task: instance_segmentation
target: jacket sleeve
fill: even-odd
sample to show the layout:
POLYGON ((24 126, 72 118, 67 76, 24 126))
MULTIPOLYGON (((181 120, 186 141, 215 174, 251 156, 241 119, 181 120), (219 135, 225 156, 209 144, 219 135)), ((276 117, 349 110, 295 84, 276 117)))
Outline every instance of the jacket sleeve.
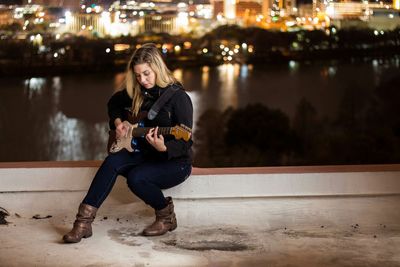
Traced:
MULTIPOLYGON (((192 129, 193 125, 193 108, 192 103, 190 98, 184 90, 177 92, 175 96, 175 100, 173 106, 173 112, 172 116, 176 125, 180 125, 182 124, 192 129)), ((182 139, 177 140, 175 139, 167 141, 165 144, 167 148, 168 159, 177 158, 188 155, 190 153, 189 151, 193 143, 192 139, 190 137, 189 141, 185 141, 182 139)))
POLYGON ((126 111, 126 109, 132 105, 132 100, 129 96, 125 88, 124 90, 114 93, 109 100, 107 105, 108 109, 109 123, 110 129, 115 129, 115 127, 114 123, 115 119, 119 118, 122 120, 126 120, 127 109, 126 111))

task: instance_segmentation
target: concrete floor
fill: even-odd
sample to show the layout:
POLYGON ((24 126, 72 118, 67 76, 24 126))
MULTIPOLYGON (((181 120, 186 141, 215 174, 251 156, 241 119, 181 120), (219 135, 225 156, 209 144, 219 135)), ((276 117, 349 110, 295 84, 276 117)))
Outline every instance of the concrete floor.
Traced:
POLYGON ((92 267, 113 266, 277 266, 400 266, 400 196, 348 197, 255 198, 176 200, 175 205, 178 218, 178 229, 161 237, 142 237, 139 232, 153 220, 153 212, 138 200, 126 199, 117 201, 107 200, 100 210, 93 226, 94 236, 77 244, 62 244, 61 238, 71 227, 82 192, 49 192, 47 193, 0 193, 0 206, 7 209, 12 216, 6 217, 9 225, 0 225, 0 266, 88 266, 92 267), (49 219, 31 219, 37 213, 43 216, 52 215, 49 219))

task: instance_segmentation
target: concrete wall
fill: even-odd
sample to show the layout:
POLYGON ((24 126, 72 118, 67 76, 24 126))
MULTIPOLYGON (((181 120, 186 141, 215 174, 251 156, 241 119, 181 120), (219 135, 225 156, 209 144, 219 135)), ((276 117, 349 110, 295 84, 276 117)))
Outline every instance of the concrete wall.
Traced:
MULTIPOLYGON (((174 188, 165 191, 165 195, 171 195, 175 198, 224 198, 247 197, 271 197, 361 195, 375 195, 400 194, 400 164, 393 165, 364 165, 330 166, 286 167, 240 168, 216 168, 210 169, 194 168, 192 174, 186 182, 174 188)), ((82 162, 42 162, 0 163, 0 193, 23 192, 61 192, 86 191, 93 177, 101 162, 97 161, 86 161, 82 162)), ((116 188, 124 188, 125 178, 121 177, 117 180, 116 188)))

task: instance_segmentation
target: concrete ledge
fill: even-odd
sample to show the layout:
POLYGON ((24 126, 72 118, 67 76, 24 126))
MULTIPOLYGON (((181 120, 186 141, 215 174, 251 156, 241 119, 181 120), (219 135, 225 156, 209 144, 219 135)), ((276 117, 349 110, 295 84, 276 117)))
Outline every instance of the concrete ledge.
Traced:
MULTIPOLYGON (((369 165, 330 165, 308 166, 259 167, 240 167, 218 168, 193 168, 193 174, 231 174, 254 173, 305 173, 328 172, 366 172, 389 171, 400 171, 400 164, 373 164, 369 165)), ((0 162, 0 169, 14 169, 57 168, 71 168, 94 167, 99 167, 103 161, 95 160, 92 161, 45 161, 23 162, 0 162)))
MULTIPOLYGON (((355 195, 371 195, 400 194, 400 165, 365 165, 331 166, 283 167, 248 168, 215 168, 208 169, 194 168, 191 177, 184 183, 174 188, 166 190, 166 194, 179 198, 213 198, 258 197, 304 196, 355 195)), ((0 192, 29 192, 62 191, 86 191, 101 161, 89 161, 87 162, 45 162, 13 163, 0 163, 0 192)), ((117 183, 124 183, 125 178, 119 178, 117 183)))

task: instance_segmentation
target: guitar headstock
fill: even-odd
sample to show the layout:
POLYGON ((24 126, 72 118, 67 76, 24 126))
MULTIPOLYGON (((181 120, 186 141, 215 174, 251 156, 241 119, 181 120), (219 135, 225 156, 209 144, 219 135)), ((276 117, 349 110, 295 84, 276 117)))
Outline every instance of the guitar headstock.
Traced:
POLYGON ((189 140, 191 136, 191 129, 188 127, 182 124, 180 125, 178 127, 178 125, 171 128, 171 135, 172 135, 177 139, 182 139, 186 141, 190 141, 189 140))

